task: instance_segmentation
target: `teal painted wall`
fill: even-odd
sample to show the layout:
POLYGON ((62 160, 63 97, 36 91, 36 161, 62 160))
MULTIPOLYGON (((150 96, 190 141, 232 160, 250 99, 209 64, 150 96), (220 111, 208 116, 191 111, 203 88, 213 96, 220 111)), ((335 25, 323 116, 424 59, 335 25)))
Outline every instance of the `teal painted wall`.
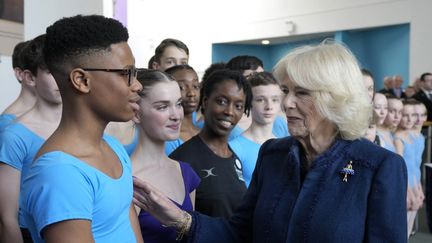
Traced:
MULTIPOLYGON (((332 36, 336 41, 343 42, 354 54, 362 67, 371 71, 375 78, 376 91, 383 87, 382 81, 385 76, 400 74, 404 79, 404 87, 408 85, 409 69, 409 36, 410 28, 408 23, 402 25, 388 26, 364 30, 348 31, 343 31, 337 32, 332 36)), ((274 65, 285 55, 292 49, 302 45, 313 44, 317 44, 326 38, 323 37, 300 41, 267 46, 261 45, 220 44, 214 44, 212 48, 212 62, 226 62, 233 57, 239 55, 251 55, 256 56, 262 60, 266 71, 271 71, 274 65)))
POLYGON ((267 71, 271 71, 271 63, 269 51, 267 46, 259 45, 251 45, 229 44, 213 44, 212 49, 212 63, 223 62, 228 62, 232 58, 236 56, 242 55, 246 55, 255 56, 262 60, 264 65, 264 69, 267 71))
POLYGON ((409 36, 410 28, 408 23, 403 25, 391 26, 359 31, 344 31, 342 35, 342 40, 351 50, 357 58, 361 66, 371 71, 375 78, 376 91, 383 88, 383 78, 386 76, 390 76, 400 74, 404 80, 403 88, 409 84, 409 36))
POLYGON ((270 59, 271 67, 274 67, 280 59, 284 56, 291 50, 295 48, 299 47, 303 45, 314 45, 318 44, 324 40, 326 38, 321 38, 317 39, 313 39, 302 41, 293 42, 269 46, 270 59))

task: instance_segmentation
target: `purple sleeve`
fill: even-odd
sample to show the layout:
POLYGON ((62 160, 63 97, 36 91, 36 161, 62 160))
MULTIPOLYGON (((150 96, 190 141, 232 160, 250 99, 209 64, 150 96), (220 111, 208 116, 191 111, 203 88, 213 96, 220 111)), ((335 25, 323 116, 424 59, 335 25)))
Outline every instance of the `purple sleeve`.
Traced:
POLYGON ((198 186, 199 185, 201 180, 200 179, 199 177, 188 163, 186 163, 179 161, 179 162, 182 172, 184 182, 189 193, 193 192, 198 186))

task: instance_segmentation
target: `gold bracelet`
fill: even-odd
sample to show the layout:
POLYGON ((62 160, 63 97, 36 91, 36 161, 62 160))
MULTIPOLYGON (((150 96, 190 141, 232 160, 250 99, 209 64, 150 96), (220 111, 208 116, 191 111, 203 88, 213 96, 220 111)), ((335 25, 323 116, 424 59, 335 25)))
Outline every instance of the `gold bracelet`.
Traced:
POLYGON ((183 218, 180 225, 179 229, 177 232, 176 242, 177 241, 181 241, 184 235, 189 232, 192 220, 192 216, 188 213, 185 211, 183 211, 183 218))

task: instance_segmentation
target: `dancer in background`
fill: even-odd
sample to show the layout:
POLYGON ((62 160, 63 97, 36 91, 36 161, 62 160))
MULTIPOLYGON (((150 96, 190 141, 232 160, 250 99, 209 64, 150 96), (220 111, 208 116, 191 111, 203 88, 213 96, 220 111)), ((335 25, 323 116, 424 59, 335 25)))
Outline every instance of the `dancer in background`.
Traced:
POLYGON ((374 90, 375 84, 374 86, 374 81, 372 73, 368 70, 363 68, 361 70, 363 77, 363 81, 369 97, 370 97, 371 100, 373 100, 375 93, 375 88, 374 90))
POLYGON ((242 169, 244 178, 247 186, 249 186, 255 166, 259 150, 262 144, 269 139, 279 137, 273 133, 273 124, 281 109, 281 105, 282 91, 279 84, 271 73, 265 72, 251 74, 248 80, 252 89, 252 97, 251 112, 252 124, 240 135, 229 142, 230 147, 239 158, 243 165, 242 169))
MULTIPOLYGON (((416 168, 421 168, 425 146, 425 138, 421 132, 424 123, 426 122, 428 113, 426 108, 424 104, 422 103, 418 103, 420 104, 415 104, 414 108, 418 116, 418 119, 415 124, 414 124, 412 133, 413 133, 414 140, 417 144, 416 146, 417 150, 416 155, 416 168)), ((422 204, 425 197, 421 183, 419 183, 419 184, 416 191, 418 197, 421 203, 419 204, 422 204)), ((421 182, 421 175, 420 170, 416 170, 417 176, 417 177, 421 182)))
POLYGON ((30 84, 34 88, 36 95, 36 103, 30 110, 26 112, 3 129, 0 133, 0 216, 2 222, 0 225, 0 242, 22 242, 20 228, 23 228, 23 237, 26 242, 30 236, 26 228, 29 226, 21 216, 23 207, 22 200, 24 187, 23 184, 24 179, 28 172, 37 152, 45 141, 54 131, 60 122, 62 106, 62 100, 56 83, 45 62, 43 51, 45 40, 45 35, 41 35, 30 41, 23 50, 23 58, 26 68, 24 71, 23 83, 30 84))
POLYGON ((198 76, 194 69, 188 65, 177 65, 164 71, 169 74, 176 80, 179 85, 181 93, 182 101, 182 105, 184 113, 184 118, 181 124, 180 136, 176 140, 170 141, 165 142, 165 151, 168 156, 173 151, 183 143, 199 133, 200 129, 194 125, 194 119, 196 119, 196 115, 194 116, 197 110, 200 97, 200 85, 199 81, 198 76))
POLYGON ((407 200, 407 204, 408 236, 410 236, 416 215, 419 208, 419 201, 414 192, 416 189, 420 181, 416 171, 420 171, 419 165, 416 169, 417 157, 416 152, 418 152, 417 147, 416 149, 417 144, 414 139, 412 132, 413 126, 418 120, 418 114, 415 110, 415 105, 419 103, 417 101, 403 100, 402 118, 394 135, 394 142, 397 153, 403 157, 407 168, 408 176, 407 200))
POLYGON ((402 113, 403 105, 401 100, 393 96, 389 95, 387 96, 388 108, 388 112, 386 117, 382 125, 378 126, 377 131, 380 141, 381 146, 393 152, 397 152, 394 145, 394 134, 399 124, 402 117, 402 113))
MULTIPOLYGON (((240 56, 236 56, 229 60, 225 67, 231 70, 235 70, 241 72, 246 79, 249 79, 253 74, 257 73, 264 72, 264 66, 262 60, 255 56, 242 55, 240 56)), ((278 137, 284 137, 289 135, 286 118, 282 110, 281 110, 274 120, 273 125, 273 133, 278 137)), ((243 116, 235 128, 234 128, 229 137, 229 141, 235 138, 242 133, 248 128, 249 128, 252 122, 252 118, 249 116, 243 116)))
MULTIPOLYGON (((412 219, 414 221, 416 215, 415 211, 422 207, 425 197, 424 192, 421 181, 421 169, 423 158, 423 154, 425 146, 425 138, 421 132, 422 126, 427 119, 427 112, 426 108, 423 103, 415 101, 414 104, 414 109, 416 114, 418 118, 415 122, 410 134, 414 142, 415 154, 415 158, 414 163, 412 169, 414 176, 414 185, 415 186, 411 187, 412 191, 412 196, 413 206, 410 214, 408 212, 408 219, 412 219)), ((409 225, 408 225, 408 229, 412 228, 411 233, 412 235, 414 228, 409 226, 412 222, 408 221, 409 225)))
POLYGON ((379 119, 377 114, 373 110, 372 118, 366 131, 364 137, 370 141, 380 146, 380 140, 377 134, 377 124, 379 119))
POLYGON ((16 79, 20 83, 21 89, 20 93, 16 99, 4 110, 0 116, 0 130, 14 120, 19 116, 23 114, 34 106, 37 98, 35 91, 34 84, 30 78, 31 77, 31 73, 28 69, 26 73, 24 70, 30 68, 25 63, 29 61, 31 62, 33 61, 28 59, 24 60, 23 56, 25 56, 23 50, 31 51, 27 48, 24 48, 28 45, 29 41, 25 42, 21 42, 16 45, 13 51, 12 58, 12 65, 16 79), (29 77, 24 78, 25 74, 29 77))
POLYGON ((179 40, 170 38, 168 38, 161 41, 161 43, 157 46, 155 50, 155 55, 151 58, 153 59, 152 68, 157 70, 164 71, 169 68, 178 65, 187 65, 189 60, 189 50, 186 44, 179 40))

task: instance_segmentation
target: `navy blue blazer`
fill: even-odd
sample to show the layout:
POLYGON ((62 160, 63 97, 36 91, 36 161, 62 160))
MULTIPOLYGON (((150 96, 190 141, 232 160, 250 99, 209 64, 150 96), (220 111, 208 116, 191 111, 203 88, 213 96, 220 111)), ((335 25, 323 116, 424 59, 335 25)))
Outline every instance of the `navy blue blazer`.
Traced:
POLYGON ((351 243, 362 242, 407 242, 406 192, 407 188, 407 173, 405 163, 400 156, 384 149, 364 139, 352 141, 339 139, 325 152, 316 158, 312 166, 307 173, 302 185, 300 167, 300 143, 291 137, 268 140, 261 148, 251 183, 241 205, 235 212, 230 220, 216 219, 194 212, 192 214, 193 220, 190 232, 186 241, 191 242, 311 242, 351 243), (341 171, 351 161, 355 174, 351 176, 344 183, 341 171))

